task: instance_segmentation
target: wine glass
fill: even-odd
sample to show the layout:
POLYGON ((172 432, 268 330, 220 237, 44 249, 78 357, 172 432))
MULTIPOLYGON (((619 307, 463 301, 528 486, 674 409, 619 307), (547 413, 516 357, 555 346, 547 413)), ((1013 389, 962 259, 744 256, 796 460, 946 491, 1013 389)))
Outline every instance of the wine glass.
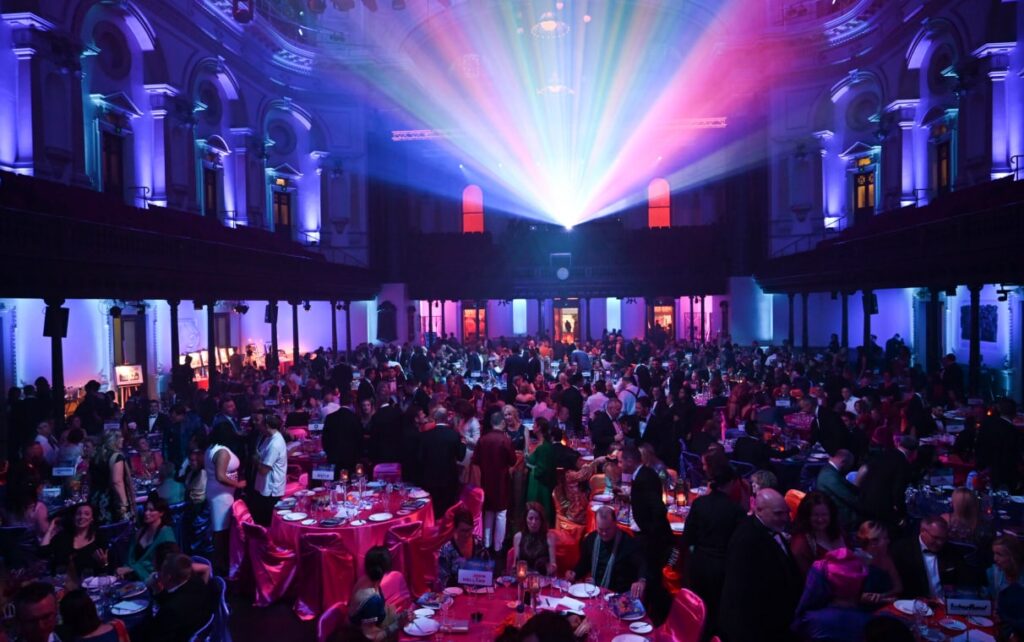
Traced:
POLYGON ((923 634, 927 629, 925 619, 929 610, 927 604, 922 600, 916 598, 913 602, 913 613, 915 626, 919 633, 923 634))
POLYGON ((349 477, 349 471, 346 469, 341 469, 339 472, 339 482, 341 486, 342 490, 342 504, 344 507, 347 502, 347 496, 349 477))

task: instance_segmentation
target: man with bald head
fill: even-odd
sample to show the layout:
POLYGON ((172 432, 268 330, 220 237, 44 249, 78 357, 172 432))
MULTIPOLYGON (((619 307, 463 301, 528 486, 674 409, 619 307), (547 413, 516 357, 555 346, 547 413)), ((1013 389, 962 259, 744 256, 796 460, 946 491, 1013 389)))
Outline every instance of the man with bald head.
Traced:
POLYGON ((632 535, 626 532, 618 525, 614 510, 608 506, 601 506, 596 513, 596 530, 585 536, 580 545, 580 559, 574 571, 569 571, 566 576, 569 580, 587 581, 617 593, 629 592, 642 600, 646 586, 646 563, 632 535))
POLYGON ((793 639, 790 626, 803 586, 803 580, 793 559, 784 530, 790 522, 789 509, 783 497, 773 489, 763 489, 756 494, 754 514, 744 519, 733 534, 727 549, 725 578, 719 617, 720 628, 729 642, 787 642, 793 639))

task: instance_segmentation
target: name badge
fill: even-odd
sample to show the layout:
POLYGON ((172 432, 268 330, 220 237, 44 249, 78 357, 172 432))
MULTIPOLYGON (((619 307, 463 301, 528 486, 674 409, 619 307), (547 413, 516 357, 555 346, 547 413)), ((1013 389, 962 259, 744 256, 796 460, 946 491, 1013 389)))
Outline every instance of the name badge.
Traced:
POLYGON ((74 461, 67 460, 69 461, 61 461, 52 468, 52 476, 57 477, 67 477, 74 476, 76 471, 76 466, 74 461))
POLYGON ((481 560, 467 560, 459 571, 457 580, 459 584, 470 586, 493 586, 493 581, 494 563, 481 560))
POLYGON ((778 399, 774 402, 776 407, 787 408, 791 407, 791 403, 790 399, 778 399))
POLYGON ((325 464, 323 465, 315 465, 312 471, 312 479, 322 481, 333 481, 335 477, 335 466, 332 464, 325 464))
POLYGON ((308 425, 308 430, 311 432, 317 432, 322 431, 324 426, 323 422, 310 422, 308 425))
POLYGON ((974 616, 982 615, 989 616, 992 612, 992 602, 988 600, 969 598, 947 598, 946 609, 947 615, 974 616))

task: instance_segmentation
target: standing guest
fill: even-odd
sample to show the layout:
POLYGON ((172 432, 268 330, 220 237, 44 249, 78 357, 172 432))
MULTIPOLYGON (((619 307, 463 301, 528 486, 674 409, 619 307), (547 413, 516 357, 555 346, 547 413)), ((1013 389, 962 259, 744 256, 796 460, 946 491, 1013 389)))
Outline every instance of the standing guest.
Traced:
POLYGON ((614 511, 611 507, 604 505, 596 511, 596 530, 585 536, 580 545, 580 559, 575 569, 567 572, 566 577, 569 581, 589 579, 592 583, 616 593, 629 593, 639 599, 643 598, 647 582, 646 561, 633 536, 618 527, 614 511))
POLYGON ((617 438, 621 431, 615 427, 622 409, 622 403, 615 397, 609 399, 604 410, 596 413, 590 423, 590 434, 593 445, 593 455, 598 456, 607 455, 610 447, 615 441, 623 441, 617 438))
POLYGON ((20 642, 60 642, 54 633, 57 625, 58 605, 53 586, 47 583, 35 581, 22 585, 15 594, 13 600, 15 619, 15 629, 18 635, 16 639, 20 642))
POLYGON ((150 399, 147 404, 147 413, 144 418, 144 424, 139 427, 144 433, 157 433, 164 434, 170 423, 169 417, 160 411, 160 401, 157 399, 150 399))
POLYGON ((108 558, 105 543, 97 537, 97 526, 93 506, 83 503, 66 512, 64 518, 54 518, 41 542, 41 553, 49 557, 51 570, 56 573, 64 573, 72 566, 79 577, 99 574, 108 566, 108 558))
POLYGON ((1017 410, 1015 402, 1011 399, 1005 398, 996 403, 998 416, 987 417, 980 426, 975 445, 976 466, 978 470, 989 469, 993 487, 1013 490, 1020 486, 1022 478, 1020 470, 1024 448, 1024 439, 1013 423, 1017 410))
POLYGON ((400 463, 402 458, 402 412, 390 394, 390 388, 386 382, 381 382, 377 387, 377 401, 378 407, 370 424, 369 458, 374 464, 383 463, 400 463))
POLYGON ((516 455, 511 441, 506 432, 503 414, 496 411, 491 414, 484 427, 473 456, 473 466, 479 468, 480 485, 484 491, 483 522, 485 546, 491 548, 496 552, 500 551, 504 544, 508 511, 511 500, 511 471, 516 462, 516 455))
POLYGON ((637 541, 645 553, 648 585, 647 592, 648 611, 656 622, 663 621, 670 605, 670 598, 664 590, 661 581, 661 572, 674 545, 672 533, 667 517, 667 510, 663 500, 663 481, 654 469, 642 463, 640 451, 634 445, 625 445, 621 456, 623 473, 631 475, 630 495, 629 500, 632 516, 639 530, 637 541))
POLYGON ((852 468, 854 461, 853 453, 845 449, 839 449, 820 470, 816 482, 816 489, 831 499, 838 509, 839 521, 842 529, 853 529, 859 522, 859 516, 858 509, 859 505, 858 488, 848 481, 845 476, 852 468))
POLYGON ((326 454, 328 462, 335 465, 337 469, 353 470, 362 459, 363 445, 362 427, 358 416, 347 405, 342 405, 339 409, 327 416, 324 422, 322 438, 322 446, 326 454))
POLYGON ((822 492, 814 491, 805 496, 798 507, 790 547, 801 573, 806 574, 814 562, 824 558, 827 553, 846 547, 838 517, 838 512, 834 502, 822 492))
POLYGON ((549 530, 542 506, 535 502, 527 502, 526 507, 526 515, 524 528, 515 534, 513 541, 514 561, 522 560, 527 562, 531 570, 546 575, 553 576, 557 569, 555 553, 557 538, 554 530, 549 530))
POLYGON ((458 466, 465 456, 466 447, 455 430, 449 425, 448 411, 440 405, 431 414, 435 426, 420 434, 420 462, 422 474, 422 484, 425 490, 431 493, 435 517, 440 517, 457 501, 459 489, 459 479, 458 466))
POLYGON ((419 406, 412 404, 405 410, 402 419, 400 460, 403 480, 408 483, 422 484, 422 474, 420 466, 420 445, 421 433, 428 422, 426 414, 419 406))
POLYGON ((188 556, 181 554, 171 554, 159 568, 158 583, 163 589, 154 595, 157 608, 156 616, 148 620, 140 627, 137 638, 149 642, 179 642, 190 639, 210 618, 215 600, 211 599, 211 591, 199 574, 194 573, 192 561, 188 556))
POLYGON ((220 423, 210 434, 209 443, 204 460, 204 467, 207 485, 205 493, 209 509, 214 546, 214 564, 220 571, 227 567, 227 544, 230 522, 229 517, 234 499, 235 491, 246 488, 246 481, 239 478, 240 459, 229 446, 235 439, 229 423, 220 423))
POLYGON ((283 497, 286 485, 287 451, 285 441, 281 433, 281 419, 276 415, 268 415, 263 426, 263 437, 256 451, 258 468, 253 491, 248 498, 248 503, 254 522, 269 528, 271 524, 272 511, 276 503, 283 497))
POLYGON ((207 477, 204 467, 204 453, 200 450, 194 450, 189 454, 188 467, 181 478, 186 491, 186 501, 183 542, 191 552, 205 555, 209 554, 211 544, 210 521, 210 513, 206 498, 207 477))
POLYGON ((506 431, 512 441, 514 448, 518 451, 523 451, 526 447, 526 443, 525 428, 518 410, 514 405, 505 405, 502 409, 505 421, 506 431))
POLYGON ((584 401, 581 389, 584 382, 583 376, 580 372, 576 372, 571 377, 569 381, 569 387, 564 390, 558 400, 560 406, 566 407, 569 413, 568 421, 572 431, 570 434, 581 435, 583 431, 583 426, 582 419, 584 411, 584 401))
POLYGON ((756 497, 754 514, 744 519, 733 534, 728 546, 719 622, 729 642, 785 642, 792 638, 789 630, 803 585, 802 579, 783 532, 789 521, 790 511, 784 499, 776 490, 767 489, 760 491, 756 497))
POLYGON ((605 393, 606 387, 606 382, 602 379, 593 383, 593 393, 586 400, 584 412, 588 419, 592 419, 596 414, 605 410, 608 399, 605 393))
POLYGON ((102 446, 98 449, 89 469, 90 489, 89 503, 98 508, 100 523, 110 523, 123 521, 130 518, 134 513, 135 497, 134 485, 130 469, 122 452, 124 438, 120 430, 111 430, 104 433, 102 446))
POLYGON ((348 618, 351 630, 350 640, 370 640, 376 642, 398 639, 399 631, 412 620, 413 612, 409 610, 399 613, 386 600, 391 596, 385 596, 381 586, 383 578, 392 571, 392 559, 386 546, 375 546, 367 552, 364 562, 365 574, 354 584, 348 604, 348 618))
POLYGON ((62 621, 62 628, 61 637, 67 642, 126 642, 128 638, 128 632, 124 622, 118 619, 112 619, 108 623, 104 623, 100 620, 94 602, 86 591, 82 589, 77 589, 67 592, 60 601, 59 609, 62 621))
POLYGON ((478 444, 481 434, 480 423, 476 416, 476 410, 472 403, 464 399, 458 399, 455 404, 456 430, 466 447, 466 454, 460 466, 461 470, 460 479, 464 484, 469 481, 470 472, 474 451, 478 444))
POLYGON ((452 538, 441 546, 439 554, 437 582, 440 588, 458 585, 458 572, 468 560, 490 560, 490 554, 482 539, 473 534, 474 522, 472 513, 467 509, 461 507, 456 509, 453 516, 454 528, 452 538))
POLYGON ((863 589, 862 602, 867 606, 875 608, 883 604, 894 601, 903 591, 902 583, 890 549, 890 537, 884 524, 874 521, 865 521, 858 530, 857 535, 862 551, 868 559, 868 573, 863 589))
POLYGON ((914 436, 905 435, 900 437, 897 448, 885 450, 878 453, 869 461, 860 483, 860 511, 865 517, 886 523, 891 528, 899 526, 906 516, 906 488, 913 478, 912 460, 919 444, 914 436))
POLYGON ((530 448, 528 444, 525 462, 530 472, 527 488, 526 498, 527 502, 535 502, 543 507, 545 520, 549 523, 554 523, 554 511, 552 495, 556 481, 555 451, 551 443, 549 424, 545 419, 537 419, 533 431, 539 442, 536 446, 530 448))
POLYGON ((157 547, 164 542, 175 543, 171 512, 168 503, 153 492, 148 498, 138 525, 138 531, 132 542, 128 552, 127 566, 117 568, 117 575, 123 578, 131 576, 139 580, 147 580, 155 571, 154 557, 157 547))
POLYGON ((59 444, 57 440, 53 435, 53 426, 50 420, 45 420, 38 423, 36 430, 35 442, 42 448, 43 454, 43 458, 51 468, 57 463, 59 444))

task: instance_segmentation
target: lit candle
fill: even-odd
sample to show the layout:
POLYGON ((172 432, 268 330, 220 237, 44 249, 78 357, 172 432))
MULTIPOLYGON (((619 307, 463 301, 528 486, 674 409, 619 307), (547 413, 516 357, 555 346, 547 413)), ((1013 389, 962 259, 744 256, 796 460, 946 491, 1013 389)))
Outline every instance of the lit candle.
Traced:
POLYGON ((516 564, 516 576, 518 580, 522 581, 526 579, 528 572, 528 563, 523 560, 519 560, 516 564))

